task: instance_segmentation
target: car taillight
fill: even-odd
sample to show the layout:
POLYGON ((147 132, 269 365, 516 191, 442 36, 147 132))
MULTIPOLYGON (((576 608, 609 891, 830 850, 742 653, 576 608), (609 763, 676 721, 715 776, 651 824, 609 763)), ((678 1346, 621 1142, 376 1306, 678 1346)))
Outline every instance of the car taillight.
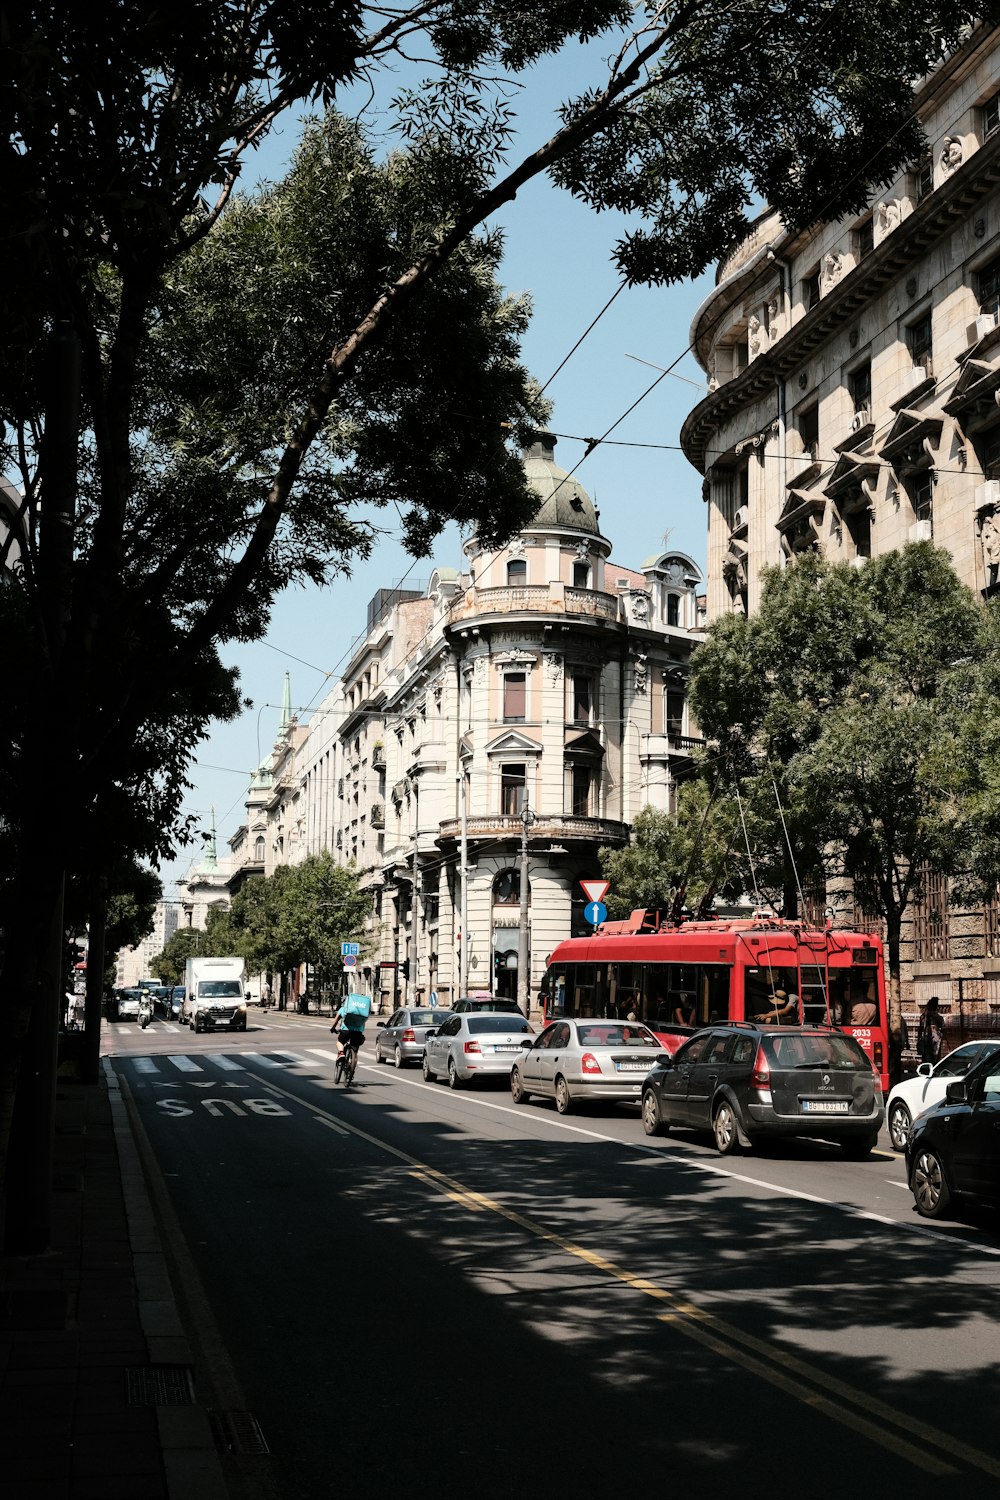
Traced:
POLYGON ((760 1090, 770 1090, 770 1067, 762 1045, 759 1043, 755 1059, 751 1079, 751 1087, 760 1090))
POLYGON ((883 1069, 883 1049, 881 1041, 875 1041, 873 1048, 873 1066, 876 1073, 880 1079, 883 1069))
POLYGON ((596 1074, 600 1074, 601 1070, 598 1060, 590 1053, 584 1053, 581 1059, 581 1070, 583 1073, 596 1074))
POLYGON ((402 1034, 401 1040, 405 1042, 413 1042, 416 1040, 414 1030, 411 1028, 406 1028, 402 1034))
POLYGON ((466 1041, 464 1044, 464 1052, 467 1054, 473 1053, 477 1054, 481 1054, 481 1045, 476 1041, 466 1041))

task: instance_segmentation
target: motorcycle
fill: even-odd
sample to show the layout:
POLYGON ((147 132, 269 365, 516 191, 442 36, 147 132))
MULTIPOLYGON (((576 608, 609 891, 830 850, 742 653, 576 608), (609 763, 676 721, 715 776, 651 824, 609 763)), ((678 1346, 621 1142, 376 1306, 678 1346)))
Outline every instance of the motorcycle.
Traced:
POLYGON ((139 1024, 141 1029, 145 1029, 149 1024, 153 1018, 152 1003, 148 998, 143 998, 140 1003, 138 1018, 139 1024))

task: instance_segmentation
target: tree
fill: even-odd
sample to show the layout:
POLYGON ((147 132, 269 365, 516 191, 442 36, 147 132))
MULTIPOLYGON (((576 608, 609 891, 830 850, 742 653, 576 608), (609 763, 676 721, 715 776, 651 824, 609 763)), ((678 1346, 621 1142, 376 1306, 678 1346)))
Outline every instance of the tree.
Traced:
POLYGON ((328 851, 293 866, 279 866, 270 877, 253 877, 235 896, 227 916, 233 951, 242 954, 255 971, 289 973, 305 963, 316 968, 327 983, 342 972, 341 944, 346 941, 358 942, 364 948, 364 926, 371 909, 370 897, 359 888, 357 872, 351 867, 337 867, 328 851))
POLYGON ((151 960, 150 969, 165 984, 174 986, 184 982, 187 958, 203 955, 206 951, 203 946, 204 934, 201 929, 185 926, 176 929, 161 951, 151 960))
MULTIPOLYGON (((0 568, 11 566, 16 633, 3 636, 7 657, 25 668, 9 707, 14 733, 0 748, 1 818, 15 807, 35 809, 35 826, 14 830, 8 943, 0 983, 0 1161, 5 1159, 25 1036, 41 1056, 56 1025, 63 880, 74 817, 100 790, 121 782, 136 736, 160 703, 218 670, 218 643, 260 636, 274 592, 299 576, 329 576, 359 528, 342 510, 362 494, 384 504, 404 495, 410 544, 419 552, 443 517, 438 491, 421 476, 448 473, 454 518, 480 523, 486 541, 517 528, 532 504, 512 446, 542 409, 524 374, 510 368, 518 314, 489 291, 499 246, 481 233, 483 221, 538 172, 549 171, 592 204, 633 210, 646 221, 618 245, 617 262, 631 279, 671 280, 699 268, 747 233, 747 210, 763 195, 794 224, 856 208, 919 149, 908 86, 981 9, 942 14, 926 0, 861 0, 846 9, 816 0, 791 8, 753 0, 735 8, 683 1, 636 16, 618 0, 554 0, 538 14, 499 0, 439 0, 396 11, 341 4, 308 10, 297 0, 191 0, 180 8, 97 0, 85 7, 26 1, 3 7, 1 183, 8 229, 0 381, 7 463, 23 490, 21 524, 0 541, 0 568), (233 195, 243 160, 283 112, 306 99, 327 105, 349 79, 372 81, 395 47, 431 58, 435 79, 398 97, 407 150, 385 172, 396 181, 393 215, 375 209, 364 269, 339 297, 321 291, 289 261, 278 268, 289 297, 270 317, 272 363, 228 366, 209 346, 185 343, 185 296, 242 305, 223 273, 228 251, 244 271, 251 251, 233 195), (509 166, 510 89, 541 55, 600 34, 610 70, 564 109, 551 139, 509 166), (451 413, 423 371, 441 334, 494 357, 451 413), (436 283, 443 287, 432 333, 408 342, 405 328, 436 283), (459 334, 444 313, 463 315, 462 272, 471 310, 459 334)), ((333 170, 331 252, 368 207, 333 170)), ((18 1098, 37 1115, 19 1138, 46 1131, 55 1079, 34 1067, 18 1098)), ((37 1194, 29 1212, 7 1186, 7 1234, 22 1246, 45 1241, 37 1194)), ((169 848, 184 750, 156 784, 169 848)), ((342 124, 327 122, 324 150, 358 154, 342 124)), ((196 706, 189 746, 213 709, 196 706)))
POLYGON ((755 801, 777 800, 792 852, 819 851, 830 873, 850 878, 859 905, 885 921, 890 981, 890 1025, 897 1042, 900 1032, 901 931, 904 912, 921 890, 926 870, 996 884, 1000 863, 995 831, 1000 825, 997 778, 983 751, 985 741, 995 745, 993 698, 1000 668, 996 619, 960 582, 946 553, 922 542, 867 562, 863 570, 806 555, 787 568, 766 570, 759 613, 749 620, 718 622, 694 657, 691 698, 703 731, 721 742, 715 756, 719 775, 732 763, 747 777, 756 768, 755 801))

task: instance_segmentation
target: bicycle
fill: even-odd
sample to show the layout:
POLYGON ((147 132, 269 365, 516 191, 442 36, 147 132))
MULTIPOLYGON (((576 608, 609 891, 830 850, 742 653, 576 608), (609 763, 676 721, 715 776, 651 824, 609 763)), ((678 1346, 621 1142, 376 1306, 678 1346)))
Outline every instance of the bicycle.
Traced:
POLYGON ((335 1082, 344 1084, 345 1088, 350 1087, 356 1073, 358 1054, 358 1043, 343 1041, 343 1052, 337 1061, 335 1073, 335 1082))

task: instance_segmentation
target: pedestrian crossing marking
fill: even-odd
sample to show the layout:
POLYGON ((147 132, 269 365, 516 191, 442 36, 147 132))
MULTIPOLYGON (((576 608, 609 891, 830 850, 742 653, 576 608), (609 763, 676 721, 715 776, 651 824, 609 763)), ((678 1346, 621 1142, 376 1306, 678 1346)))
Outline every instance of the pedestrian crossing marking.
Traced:
POLYGON ((152 1058, 144 1057, 134 1059, 134 1064, 137 1072, 142 1073, 150 1074, 159 1072, 159 1068, 152 1058))
POLYGON ((250 1052, 243 1052, 240 1055, 246 1058, 254 1058, 262 1067, 279 1068, 284 1066, 283 1064, 262 1054, 250 1052))
POLYGON ((182 1055, 170 1055, 169 1059, 180 1071, 189 1072, 199 1072, 204 1071, 201 1065, 195 1062, 189 1057, 182 1055))
POLYGON ((308 1050, 314 1055, 330 1061, 338 1061, 338 1053, 325 1049, 313 1048, 308 1050))
POLYGON ((275 1056, 287 1059, 294 1063, 302 1063, 306 1061, 301 1054, 284 1051, 276 1051, 275 1056))
POLYGON ((235 1070, 240 1071, 245 1071, 244 1065, 223 1054, 207 1054, 209 1060, 221 1069, 231 1071, 235 1070))

